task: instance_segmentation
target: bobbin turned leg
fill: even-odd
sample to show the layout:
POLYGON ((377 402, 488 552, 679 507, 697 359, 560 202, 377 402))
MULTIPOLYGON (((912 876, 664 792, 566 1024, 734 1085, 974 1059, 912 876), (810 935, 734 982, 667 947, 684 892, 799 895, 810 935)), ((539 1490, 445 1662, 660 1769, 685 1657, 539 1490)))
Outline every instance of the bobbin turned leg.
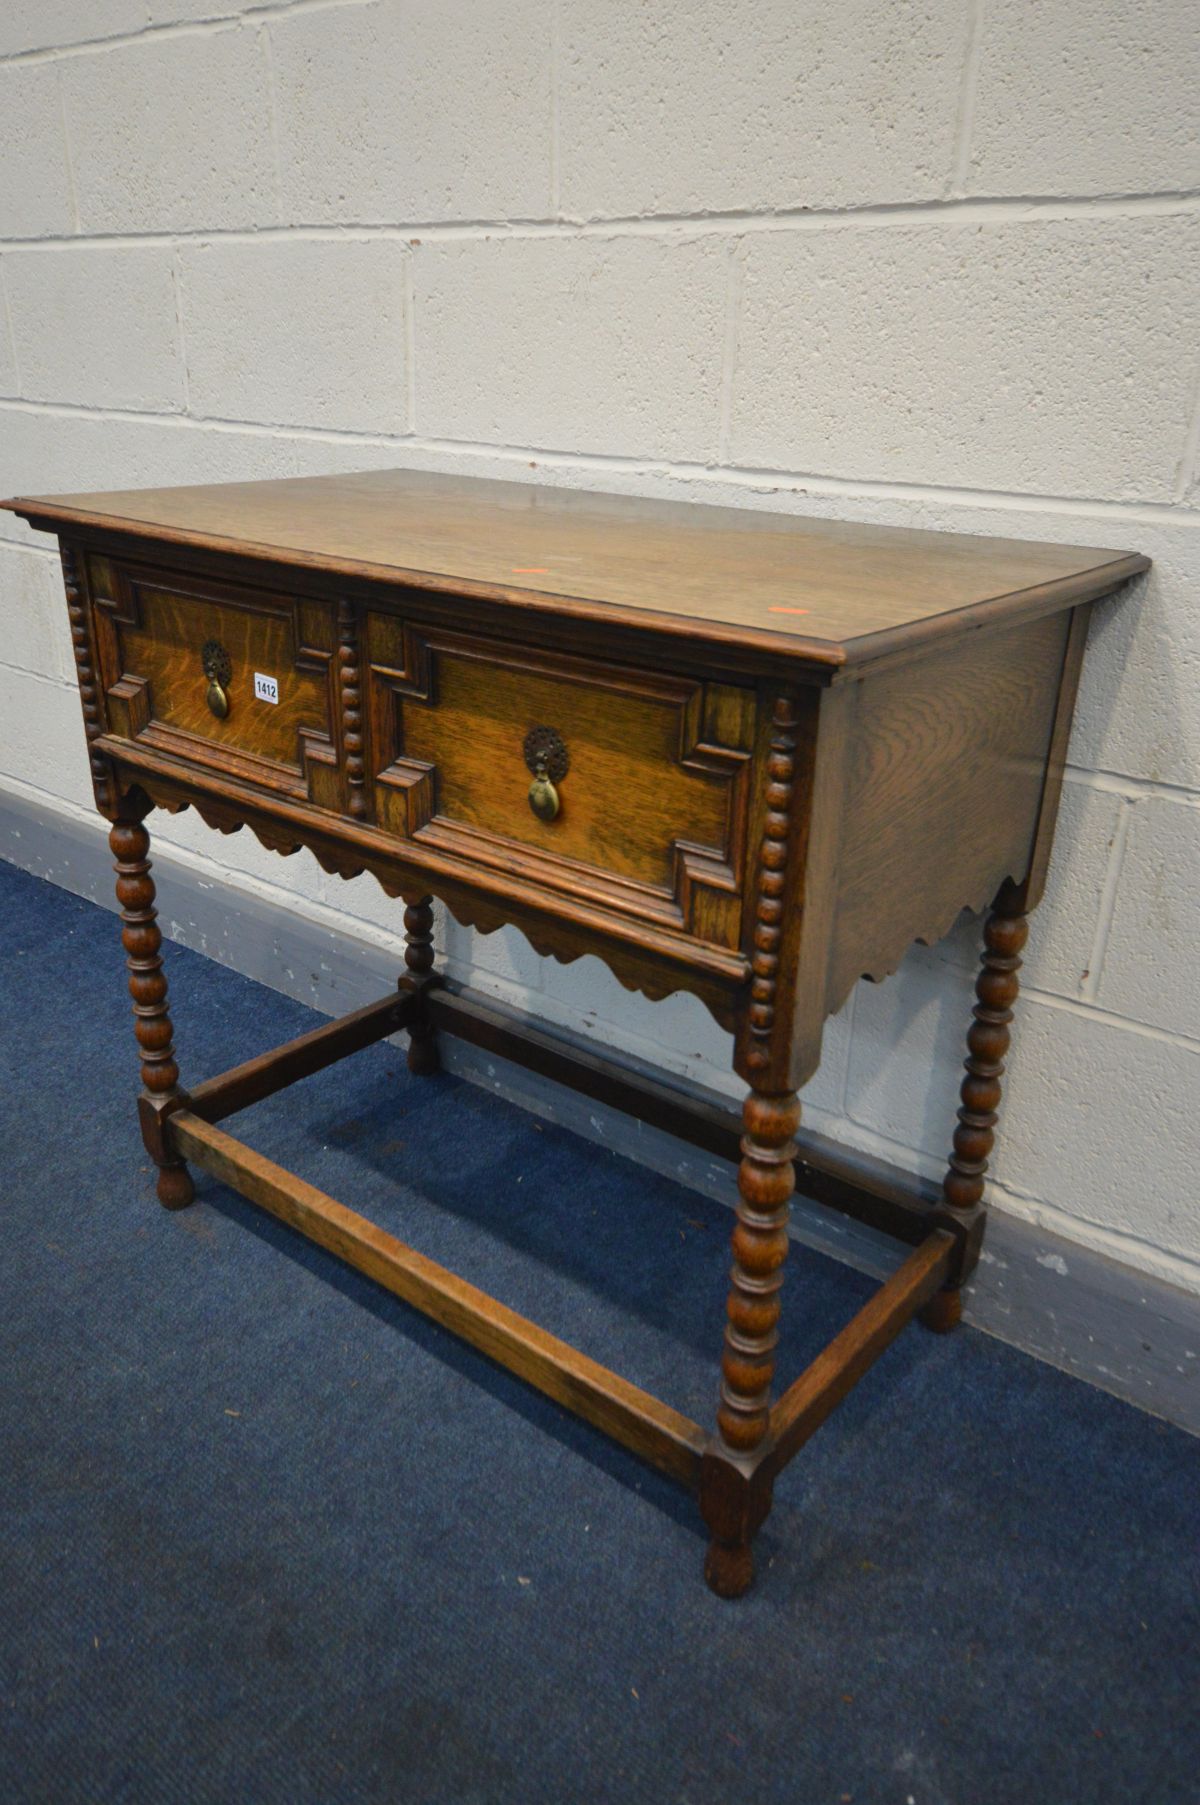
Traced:
MULTIPOLYGON (((432 897, 426 897, 406 908, 404 918, 406 941, 405 963, 409 976, 408 980, 420 993, 429 980, 434 962, 432 897)), ((432 1075, 440 1070, 436 1033, 427 1016, 421 1012, 412 1023, 407 1060, 409 1072, 419 1076, 432 1075)))
POLYGON ((117 875, 116 893, 119 902, 137 1039, 141 1058, 143 1138, 158 1167, 157 1196, 166 1209, 181 1209, 192 1202, 195 1188, 185 1163, 171 1153, 163 1132, 171 1103, 181 1096, 173 1047, 173 1030, 167 1007, 168 988, 161 961, 162 934, 157 924, 154 883, 150 875, 149 836, 139 816, 119 816, 112 827, 109 838, 117 875))
POLYGON ((712 1537, 704 1569, 708 1585, 723 1598, 744 1594, 753 1578, 752 1538, 771 1509, 771 1484, 756 1467, 767 1432, 791 1196, 794 1186, 794 1136, 799 1125, 800 1106, 797 1094, 764 1095, 751 1091, 745 1103, 737 1221, 732 1240, 733 1259, 717 1420, 719 1432, 703 1464, 700 1507, 712 1537))
MULTIPOLYGON (((1019 993, 1019 972, 1028 930, 1022 893, 1005 887, 985 922, 981 968, 977 979, 958 1118, 943 1193, 948 1211, 962 1219, 982 1204, 988 1161, 993 1148, 1014 1007, 1019 993)), ((962 1315, 961 1291, 957 1285, 937 1293, 920 1314, 920 1321, 937 1333, 956 1327, 962 1315)))
MULTIPOLYGON (((752 1087, 744 1102, 737 1210, 716 1433, 702 1461, 699 1503, 711 1540, 704 1567, 707 1584, 721 1597, 744 1594, 753 1579, 752 1539, 771 1509, 772 1479, 768 1464, 770 1402, 791 1197, 800 1106, 796 1091, 800 1062, 793 1044, 795 998, 778 990, 786 935, 797 931, 801 911, 788 908, 789 885, 794 882, 792 828, 801 714, 796 695, 783 691, 773 698, 766 729, 764 812, 758 853, 750 995, 737 1037, 735 1067, 752 1087)), ((811 732, 814 718, 810 707, 806 731, 811 732)))

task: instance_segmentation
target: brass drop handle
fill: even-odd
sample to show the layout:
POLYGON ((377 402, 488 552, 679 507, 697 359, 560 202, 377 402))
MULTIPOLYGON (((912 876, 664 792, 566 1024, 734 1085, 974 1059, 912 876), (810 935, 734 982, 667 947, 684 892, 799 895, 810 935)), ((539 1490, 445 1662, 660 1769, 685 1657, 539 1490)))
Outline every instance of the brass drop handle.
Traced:
POLYGON ((218 720, 228 717, 230 705, 228 691, 232 675, 232 664, 228 653, 218 640, 210 640, 202 647, 201 664, 207 683, 206 700, 210 711, 218 720))
POLYGON ((556 784, 562 781, 569 769, 569 756, 563 739, 554 729, 540 726, 529 730, 524 743, 525 763, 534 776, 528 792, 530 808, 540 821, 548 823, 553 821, 560 813, 561 801, 556 784))
POLYGON ((538 818, 547 822, 551 821, 557 816, 560 806, 560 801, 557 789, 549 777, 544 764, 539 764, 535 771, 534 779, 530 786, 528 794, 531 808, 538 818))

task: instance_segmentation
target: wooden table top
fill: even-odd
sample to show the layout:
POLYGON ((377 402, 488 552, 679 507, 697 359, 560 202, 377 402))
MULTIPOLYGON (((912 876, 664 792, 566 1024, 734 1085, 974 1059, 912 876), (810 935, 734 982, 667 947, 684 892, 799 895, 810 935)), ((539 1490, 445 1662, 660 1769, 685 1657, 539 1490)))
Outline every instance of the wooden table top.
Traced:
POLYGON ((944 637, 1001 618, 1023 618, 1103 594, 1149 566, 1141 555, 1075 546, 896 528, 415 471, 397 470, 243 483, 20 498, 0 504, 53 531, 72 524, 371 579, 381 579, 623 624, 648 626, 705 640, 754 646, 809 663, 835 666, 881 655, 909 642, 944 637))

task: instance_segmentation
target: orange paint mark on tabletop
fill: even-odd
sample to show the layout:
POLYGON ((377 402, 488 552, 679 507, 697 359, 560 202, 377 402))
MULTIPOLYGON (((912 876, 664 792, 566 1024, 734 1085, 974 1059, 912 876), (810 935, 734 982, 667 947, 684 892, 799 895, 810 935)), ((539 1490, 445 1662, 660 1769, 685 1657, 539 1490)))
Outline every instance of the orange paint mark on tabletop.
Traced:
POLYGON ((768 605, 767 611, 775 613, 797 615, 806 615, 812 611, 807 608, 802 608, 779 605, 768 605))

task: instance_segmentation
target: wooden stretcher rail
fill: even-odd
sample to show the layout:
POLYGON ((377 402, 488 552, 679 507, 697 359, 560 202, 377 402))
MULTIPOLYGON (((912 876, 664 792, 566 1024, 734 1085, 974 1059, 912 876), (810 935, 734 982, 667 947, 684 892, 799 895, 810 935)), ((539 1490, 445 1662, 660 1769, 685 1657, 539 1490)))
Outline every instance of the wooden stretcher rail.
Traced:
MULTIPOLYGON (((170 1114, 166 1131, 175 1149, 299 1232, 354 1267, 683 1484, 697 1489, 708 1438, 699 1426, 221 1130, 215 1122, 423 1018, 436 1028, 453 1033, 728 1158, 738 1157, 738 1117, 718 1096, 667 1082, 634 1062, 617 1061, 474 993, 433 984, 419 989, 402 984, 398 991, 196 1086, 184 1105, 170 1114)), ((750 1465, 764 1477, 776 1477, 917 1311, 942 1287, 961 1243, 931 1223, 929 1205, 899 1202, 904 1239, 924 1235, 912 1254, 772 1407, 767 1437, 750 1465)), ((831 1148, 843 1169, 828 1182, 854 1190, 849 1213, 863 1215, 872 1196, 847 1174, 855 1160, 826 1142, 815 1157, 831 1148)), ((814 1169, 801 1158, 797 1176, 814 1169)), ((883 1185, 878 1170, 864 1175, 883 1185)))
POLYGON ((696 1490, 708 1436, 698 1425, 523 1317, 186 1108, 171 1115, 170 1130, 174 1146, 184 1156, 431 1318, 676 1480, 696 1490))
POLYGON ((381 999, 193 1087, 188 1094, 188 1109, 207 1122, 216 1122, 408 1026, 417 1005, 412 991, 397 990, 381 999))
POLYGON ((770 1412, 770 1448, 762 1463, 773 1476, 787 1464, 918 1311, 941 1287, 956 1246, 954 1236, 936 1230, 916 1249, 794 1383, 783 1393, 770 1412))
MULTIPOLYGON (((719 1095, 681 1080, 667 1081, 652 1067, 630 1058, 601 1053, 576 1038, 548 1030, 520 1012, 464 988, 438 982, 425 992, 425 1007, 436 1030, 445 1031, 736 1164, 740 1158, 741 1114, 719 1095)), ((930 1212, 942 1203, 941 1187, 802 1128, 797 1136, 796 1187, 800 1193, 910 1245, 920 1245, 931 1233, 930 1212)))
MULTIPOLYGON (((460 1038, 735 1164, 739 1160, 742 1126, 739 1113, 717 1094, 682 1080, 670 1081, 637 1059, 601 1053, 570 1034, 548 1030, 526 1015, 468 989, 438 982, 418 991, 403 985, 395 993, 191 1088, 187 1106, 205 1121, 216 1122, 409 1025, 422 1011, 434 1029, 460 1038)), ((941 1202, 940 1187, 872 1157, 845 1148, 823 1136, 802 1129, 797 1137, 796 1186, 800 1193, 910 1245, 921 1245, 931 1232, 931 1213, 941 1202)))

